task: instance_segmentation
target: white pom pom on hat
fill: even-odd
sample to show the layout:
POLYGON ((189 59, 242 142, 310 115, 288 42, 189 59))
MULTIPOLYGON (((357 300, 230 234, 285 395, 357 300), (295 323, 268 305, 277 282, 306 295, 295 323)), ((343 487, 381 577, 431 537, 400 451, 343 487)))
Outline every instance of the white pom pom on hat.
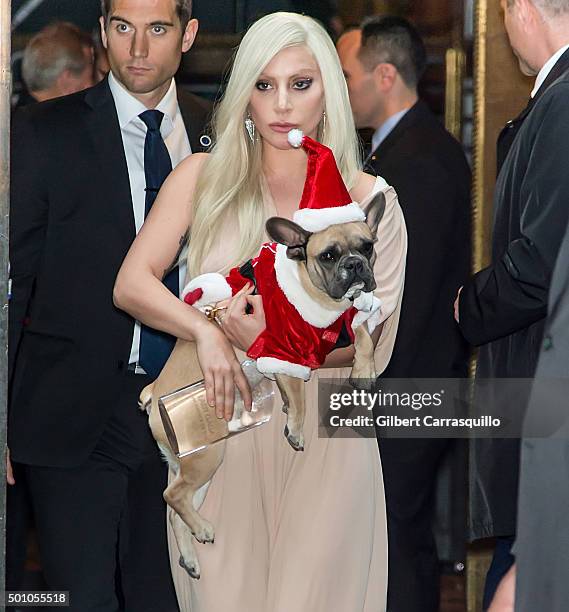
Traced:
POLYGON ((295 148, 300 148, 303 142, 304 134, 301 129, 294 128, 288 132, 287 138, 290 145, 295 148))

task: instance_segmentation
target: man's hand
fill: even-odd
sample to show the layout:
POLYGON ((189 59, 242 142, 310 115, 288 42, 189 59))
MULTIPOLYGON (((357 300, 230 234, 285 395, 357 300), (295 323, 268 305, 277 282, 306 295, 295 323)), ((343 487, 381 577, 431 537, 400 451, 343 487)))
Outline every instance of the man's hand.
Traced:
POLYGON ((463 288, 462 285, 458 290, 456 298, 454 304, 454 317, 456 322, 459 323, 459 301, 461 292, 463 288))
POLYGON ((221 315, 221 322, 224 333, 234 346, 245 351, 251 346, 260 333, 262 333, 266 327, 266 321, 263 306, 262 297, 258 295, 250 295, 255 288, 251 285, 247 285, 232 298, 229 302, 225 313, 221 315), (249 304, 252 308, 253 312, 247 315, 246 309, 249 304))
POLYGON ((7 484, 12 485, 14 485, 16 482, 13 474, 13 470, 10 457, 10 452, 8 447, 6 450, 6 476, 7 484))
POLYGON ((514 612, 515 597, 516 565, 514 564, 503 578, 500 583, 489 608, 487 612, 514 612))
POLYGON ((239 389, 246 410, 251 410, 252 400, 250 387, 234 352, 232 345, 218 326, 209 322, 205 322, 195 335, 196 341, 198 358, 204 377, 206 392, 206 400, 211 407, 215 406, 217 418, 225 418, 228 422, 232 418, 234 409, 235 387, 239 389))

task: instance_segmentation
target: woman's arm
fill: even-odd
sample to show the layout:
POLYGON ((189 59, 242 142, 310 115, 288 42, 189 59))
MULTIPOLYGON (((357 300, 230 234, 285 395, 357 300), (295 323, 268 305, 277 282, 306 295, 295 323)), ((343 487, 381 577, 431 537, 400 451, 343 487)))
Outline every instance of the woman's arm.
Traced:
POLYGON ((201 312, 187 305, 171 293, 161 282, 165 273, 176 258, 191 221, 191 205, 196 182, 202 165, 208 155, 202 154, 193 154, 181 163, 169 176, 162 187, 149 215, 127 254, 116 280, 113 295, 115 305, 146 325, 169 333, 181 339, 196 342, 200 364, 204 375, 208 404, 216 406, 217 415, 230 419, 233 411, 235 384, 239 388, 246 406, 250 407, 251 397, 248 385, 230 343, 216 325, 209 322, 201 312))

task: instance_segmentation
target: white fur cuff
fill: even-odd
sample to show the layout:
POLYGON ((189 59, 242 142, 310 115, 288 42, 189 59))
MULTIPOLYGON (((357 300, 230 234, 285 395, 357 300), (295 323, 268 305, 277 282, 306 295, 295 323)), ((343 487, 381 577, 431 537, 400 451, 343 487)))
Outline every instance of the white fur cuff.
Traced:
POLYGON ((257 369, 264 374, 284 374, 307 381, 311 378, 311 370, 309 367, 270 357, 259 357, 256 362, 257 369))
POLYGON ((182 301, 191 292, 197 289, 201 289, 204 293, 197 301, 192 304, 195 308, 200 309, 209 304, 212 304, 221 300, 232 297, 232 291, 224 276, 218 273, 207 273, 198 276, 191 280, 184 288, 181 295, 182 301))
POLYGON ((372 295, 373 297, 372 304, 369 310, 358 310, 352 322, 352 329, 354 330, 366 321, 370 335, 380 322, 382 301, 379 298, 370 293, 364 295, 372 295))
POLYGON ((353 305, 358 311, 371 312, 373 309, 375 304, 373 299, 377 299, 372 292, 361 292, 359 296, 354 300, 353 305))

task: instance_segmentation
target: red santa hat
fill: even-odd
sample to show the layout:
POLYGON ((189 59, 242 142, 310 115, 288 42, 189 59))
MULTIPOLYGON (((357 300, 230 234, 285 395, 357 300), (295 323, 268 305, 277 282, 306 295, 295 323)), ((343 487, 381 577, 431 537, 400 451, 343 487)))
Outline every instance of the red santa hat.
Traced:
POLYGON ((365 221, 365 214, 357 203, 353 202, 349 194, 338 169, 332 151, 324 145, 304 135, 301 130, 293 129, 288 134, 288 142, 295 148, 303 147, 308 155, 307 173, 303 192, 299 208, 294 214, 293 220, 304 229, 311 232, 321 231, 332 225, 360 221, 365 221))

